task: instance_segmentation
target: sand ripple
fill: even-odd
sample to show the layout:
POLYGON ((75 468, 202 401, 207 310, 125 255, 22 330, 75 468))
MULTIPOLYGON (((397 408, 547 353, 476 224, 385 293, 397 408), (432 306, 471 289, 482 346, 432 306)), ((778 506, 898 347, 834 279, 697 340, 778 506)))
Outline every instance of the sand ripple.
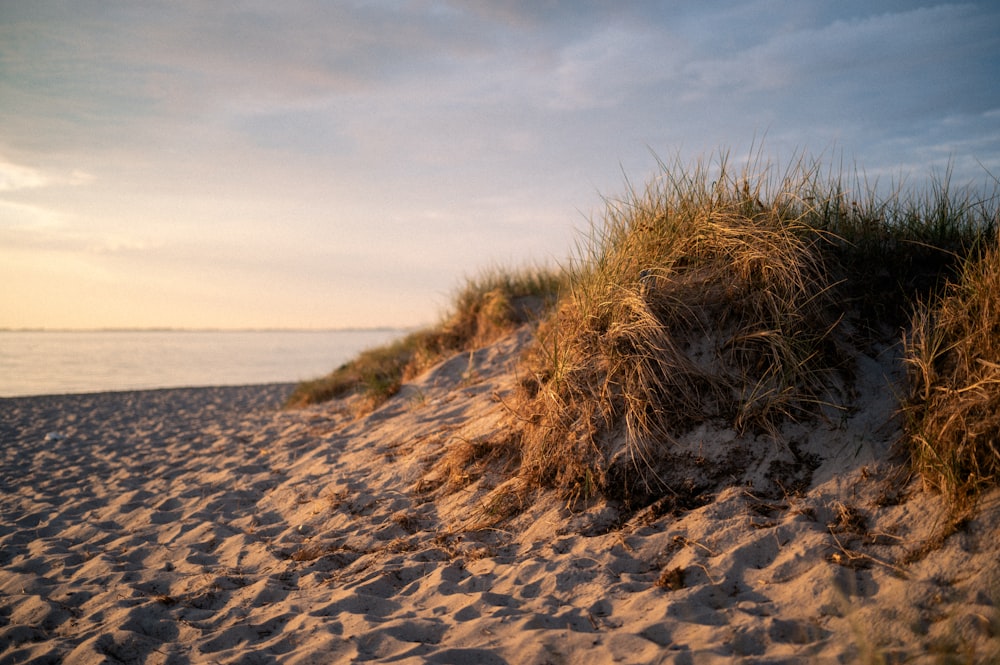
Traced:
POLYGON ((483 531, 471 528, 483 497, 501 480, 488 474, 453 492, 443 490, 438 465, 452 446, 505 425, 502 397, 516 379, 507 371, 519 340, 512 339, 493 348, 443 364, 369 417, 355 421, 343 402, 286 413, 277 409, 291 386, 192 389, 0 400, 0 662, 251 663, 556 663, 849 662, 871 658, 937 663, 935 654, 967 653, 984 663, 998 654, 1000 579, 997 572, 1000 499, 989 497, 979 518, 941 547, 903 567, 893 563, 932 532, 941 504, 912 484, 894 487, 885 452, 892 433, 876 434, 864 416, 801 433, 797 445, 819 459, 807 489, 783 497, 744 486, 725 488, 694 509, 622 513, 617 505, 599 504, 572 513, 559 498, 542 496, 528 512, 483 531))

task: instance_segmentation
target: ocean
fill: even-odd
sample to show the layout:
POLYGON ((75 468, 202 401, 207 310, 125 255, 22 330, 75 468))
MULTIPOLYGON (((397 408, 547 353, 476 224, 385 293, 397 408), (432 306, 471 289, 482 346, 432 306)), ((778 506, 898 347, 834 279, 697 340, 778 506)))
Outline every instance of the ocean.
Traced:
POLYGON ((374 330, 317 331, 0 331, 0 397, 98 392, 179 387, 190 387, 295 382, 324 375, 364 350, 404 336, 403 330, 374 330))

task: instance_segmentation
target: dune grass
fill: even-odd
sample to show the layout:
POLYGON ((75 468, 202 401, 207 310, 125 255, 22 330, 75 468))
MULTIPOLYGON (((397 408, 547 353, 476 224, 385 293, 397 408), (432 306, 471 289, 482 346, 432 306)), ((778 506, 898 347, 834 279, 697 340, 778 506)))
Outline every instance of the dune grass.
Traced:
MULTIPOLYGON (((884 198, 857 176, 848 188, 843 177, 824 175, 818 163, 800 160, 782 174, 761 163, 733 173, 724 154, 715 165, 671 166, 641 191, 630 189, 623 199, 611 202, 572 262, 567 292, 541 327, 527 360, 521 407, 526 416, 521 473, 532 484, 556 487, 571 497, 605 494, 641 505, 672 490, 660 481, 660 466, 675 439, 705 421, 724 424, 740 432, 776 432, 783 422, 810 417, 836 404, 837 379, 845 374, 843 346, 864 341, 859 331, 890 331, 903 324, 916 303, 925 302, 995 239, 996 206, 975 202, 966 192, 953 193, 946 178, 918 195, 896 189, 884 198)), ((984 361, 1000 362, 995 347, 984 361)), ((981 372, 970 381, 985 381, 981 372)))
POLYGON ((286 407, 296 408, 357 394, 363 394, 365 405, 360 409, 369 411, 387 400, 400 389, 406 369, 424 350, 431 342, 430 333, 423 331, 417 331, 387 345, 365 350, 354 358, 323 377, 300 382, 286 402, 286 407))
POLYGON ((903 333, 911 381, 903 407, 914 464, 930 486, 956 497, 1000 478, 1000 260, 997 249, 998 199, 951 188, 949 172, 924 189, 882 188, 859 175, 824 171, 821 162, 801 158, 783 171, 759 159, 733 170, 724 152, 713 161, 668 165, 640 191, 629 186, 624 197, 610 201, 564 269, 491 270, 463 285, 443 322, 384 348, 368 351, 323 379, 301 385, 289 403, 304 404, 361 391, 371 409, 396 392, 403 381, 447 355, 483 346, 531 318, 540 322, 519 368, 521 391, 512 404, 519 417, 519 467, 512 472, 519 488, 554 487, 570 499, 602 494, 641 506, 672 490, 660 480, 661 467, 676 439, 702 423, 713 422, 744 432, 775 434, 784 423, 835 411, 851 368, 844 364, 858 346, 903 333))
POLYGON ((984 485, 996 485, 1000 479, 1000 253, 995 242, 980 255, 966 259, 959 277, 943 293, 917 308, 906 341, 906 360, 909 366, 910 383, 905 408, 914 464, 927 486, 947 493, 958 507, 966 505, 984 485))
POLYGON ((809 225, 801 186, 769 194, 765 177, 730 173, 724 158, 714 171, 702 163, 692 169, 668 168, 642 192, 631 190, 623 200, 613 201, 572 264, 569 293, 541 328, 529 360, 523 407, 530 416, 524 439, 523 471, 533 483, 556 486, 577 497, 600 492, 642 503, 667 490, 658 479, 658 463, 677 436, 706 421, 726 421, 738 430, 773 431, 783 419, 800 417, 824 400, 824 375, 836 365, 829 335, 837 320, 823 249, 824 235, 809 225))
POLYGON ((526 266, 514 269, 492 268, 467 281, 453 296, 451 308, 439 324, 413 332, 390 344, 364 351, 326 376, 300 383, 286 402, 286 407, 295 408, 356 394, 362 395, 359 413, 370 412, 398 392, 404 381, 410 379, 440 360, 453 354, 486 345, 539 315, 557 295, 564 278, 562 270, 536 266, 526 266))

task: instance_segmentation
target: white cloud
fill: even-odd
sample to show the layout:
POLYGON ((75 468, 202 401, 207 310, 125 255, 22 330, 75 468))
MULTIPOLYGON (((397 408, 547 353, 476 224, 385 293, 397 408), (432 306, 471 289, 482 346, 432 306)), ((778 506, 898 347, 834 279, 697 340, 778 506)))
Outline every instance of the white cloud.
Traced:
POLYGON ((43 187, 51 183, 50 179, 36 169, 15 164, 0 159, 0 191, 13 191, 43 187))
POLYGON ((66 173, 46 172, 40 169, 20 165, 0 158, 0 192, 11 192, 57 186, 80 186, 92 183, 95 179, 94 175, 79 169, 74 169, 66 173))

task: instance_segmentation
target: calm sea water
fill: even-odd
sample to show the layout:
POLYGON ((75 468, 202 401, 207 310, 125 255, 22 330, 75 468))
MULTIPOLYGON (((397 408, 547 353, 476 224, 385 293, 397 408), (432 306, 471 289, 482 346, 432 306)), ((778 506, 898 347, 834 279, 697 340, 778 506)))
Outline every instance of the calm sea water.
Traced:
POLYGON ((162 331, 28 332, 0 331, 0 397, 178 387, 292 382, 324 375, 361 351, 401 337, 404 333, 398 330, 369 330, 365 331, 162 331))

